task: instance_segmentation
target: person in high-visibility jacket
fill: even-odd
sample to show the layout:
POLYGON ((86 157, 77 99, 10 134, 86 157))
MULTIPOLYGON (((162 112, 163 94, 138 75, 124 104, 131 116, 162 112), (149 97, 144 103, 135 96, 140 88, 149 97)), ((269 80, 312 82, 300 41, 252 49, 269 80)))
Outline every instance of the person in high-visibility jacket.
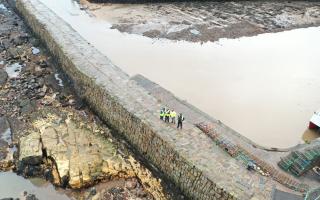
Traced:
POLYGON ((167 109, 165 113, 165 122, 168 123, 169 123, 170 117, 170 109, 167 109))
POLYGON ((160 120, 164 120, 165 112, 165 108, 162 108, 160 111, 160 120))
POLYGON ((170 114, 171 116, 171 123, 175 124, 176 122, 176 113, 173 109, 170 114))

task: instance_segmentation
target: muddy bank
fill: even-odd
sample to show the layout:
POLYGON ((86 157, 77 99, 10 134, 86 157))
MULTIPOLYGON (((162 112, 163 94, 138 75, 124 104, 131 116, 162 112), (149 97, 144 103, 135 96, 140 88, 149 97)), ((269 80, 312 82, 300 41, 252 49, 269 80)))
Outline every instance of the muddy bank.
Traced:
POLYGON ((155 3, 137 4, 111 4, 95 4, 82 0, 82 6, 99 19, 105 20, 111 23, 113 28, 122 32, 138 34, 153 38, 166 38, 172 40, 183 40, 197 42, 215 41, 221 38, 236 38, 244 36, 251 36, 268 32, 276 32, 303 27, 316 26, 320 24, 320 3, 307 1, 283 1, 279 2, 271 1, 242 1, 238 2, 222 1, 200 1, 155 3))
MULTIPOLYGON (((33 37, 24 25, 22 21, 4 1, 0 1, 0 19, 1 23, 0 34, 0 129, 0 172, 4 179, 15 179, 9 175, 3 174, 1 171, 13 171, 26 178, 38 177, 49 181, 60 189, 60 191, 72 199, 117 199, 121 198, 146 199, 168 199, 181 195, 166 192, 163 181, 136 159, 126 143, 114 137, 112 132, 96 117, 74 93, 72 86, 68 80, 59 70, 59 66, 54 65, 54 61, 45 50, 37 39, 33 37)), ((10 197, 0 194, 0 198, 10 197)), ((13 192, 11 197, 17 198, 13 192)))

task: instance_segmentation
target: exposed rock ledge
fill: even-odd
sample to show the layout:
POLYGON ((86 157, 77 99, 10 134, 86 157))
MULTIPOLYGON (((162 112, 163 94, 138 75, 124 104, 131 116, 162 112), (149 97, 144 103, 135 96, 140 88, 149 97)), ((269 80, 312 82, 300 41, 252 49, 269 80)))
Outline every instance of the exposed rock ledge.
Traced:
POLYGON ((74 189, 90 186, 99 181, 104 179, 123 178, 130 178, 137 177, 149 192, 153 195, 155 199, 163 199, 164 197, 160 180, 153 178, 150 172, 144 168, 130 156, 126 158, 118 152, 112 143, 102 136, 105 131, 87 124, 82 123, 78 123, 73 114, 69 113, 65 119, 55 114, 48 114, 46 118, 37 119, 33 122, 34 130, 30 130, 28 135, 20 138, 19 151, 18 171, 26 176, 43 175, 50 180, 56 185, 64 187, 68 186, 74 189))

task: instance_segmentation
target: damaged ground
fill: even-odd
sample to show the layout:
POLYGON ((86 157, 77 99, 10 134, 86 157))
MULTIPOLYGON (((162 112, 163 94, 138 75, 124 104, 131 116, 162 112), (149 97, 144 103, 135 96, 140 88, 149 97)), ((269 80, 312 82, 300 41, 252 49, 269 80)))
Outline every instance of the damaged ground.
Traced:
MULTIPOLYGON (((182 195, 174 190, 172 186, 166 185, 163 181, 147 168, 133 155, 125 141, 114 137, 114 133, 109 129, 93 114, 87 108, 75 95, 68 81, 53 64, 53 60, 41 45, 39 41, 30 34, 23 22, 4 1, 0 0, 0 133, 0 171, 12 171, 26 178, 41 177, 52 182, 57 187, 66 188, 65 193, 72 199, 185 199, 182 195)), ((37 199, 34 195, 29 194, 29 199, 37 199)))
POLYGON ((107 21, 112 24, 112 28, 117 29, 122 32, 138 34, 153 38, 165 38, 173 40, 183 40, 197 42, 215 41, 221 38, 236 38, 244 36, 251 36, 263 33, 272 32, 276 32, 298 28, 313 26, 318 26, 320 23, 320 3, 316 1, 283 1, 279 2, 271 1, 241 1, 237 2, 229 1, 224 2, 218 1, 196 1, 165 3, 125 4, 99 4, 89 3, 85 0, 81 0, 82 7, 88 10, 90 14, 107 21))

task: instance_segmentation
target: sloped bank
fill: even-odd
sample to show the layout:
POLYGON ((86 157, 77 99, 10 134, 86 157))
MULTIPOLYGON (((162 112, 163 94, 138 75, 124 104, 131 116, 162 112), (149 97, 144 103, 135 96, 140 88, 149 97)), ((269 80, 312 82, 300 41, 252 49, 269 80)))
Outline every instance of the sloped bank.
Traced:
POLYGON ((212 141, 191 124, 187 122, 183 131, 178 131, 171 127, 163 124, 158 118, 158 111, 161 106, 156 99, 130 79, 128 75, 112 64, 110 60, 89 44, 65 22, 37 0, 17 0, 17 8, 35 33, 40 37, 71 79, 78 94, 82 98, 112 127, 125 136, 128 141, 148 160, 163 172, 188 196, 193 199, 267 199, 272 194, 271 189, 275 183, 268 181, 261 190, 260 177, 254 174, 250 174, 237 163, 226 156, 222 151, 212 144, 212 141), (250 186, 243 185, 246 180, 250 180, 250 186))

